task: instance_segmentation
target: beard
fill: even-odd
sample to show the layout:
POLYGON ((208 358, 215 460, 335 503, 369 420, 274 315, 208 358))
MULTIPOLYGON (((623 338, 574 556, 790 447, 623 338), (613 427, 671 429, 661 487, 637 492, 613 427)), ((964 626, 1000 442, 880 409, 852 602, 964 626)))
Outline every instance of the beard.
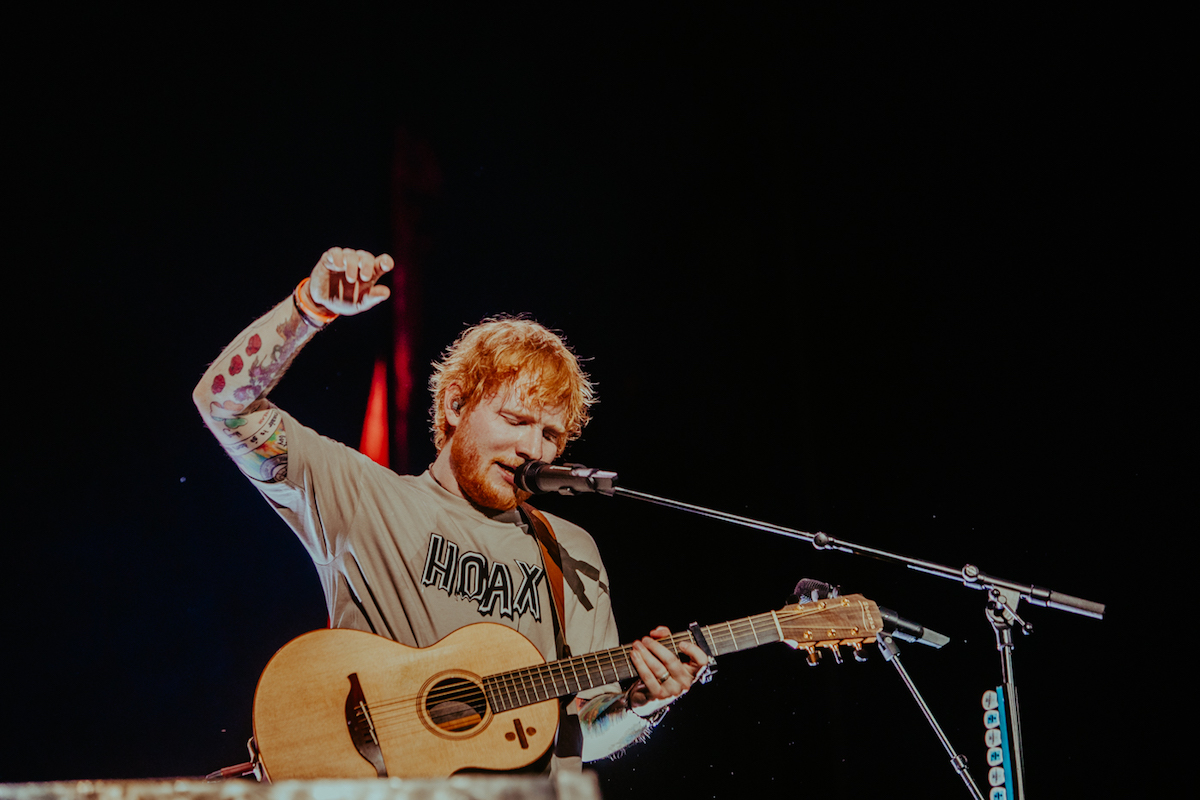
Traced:
POLYGON ((468 436, 453 436, 450 442, 451 454, 450 465, 456 481, 464 496, 476 506, 495 511, 507 511, 515 508, 530 498, 533 494, 519 489, 514 485, 488 477, 495 462, 484 459, 474 441, 468 436))

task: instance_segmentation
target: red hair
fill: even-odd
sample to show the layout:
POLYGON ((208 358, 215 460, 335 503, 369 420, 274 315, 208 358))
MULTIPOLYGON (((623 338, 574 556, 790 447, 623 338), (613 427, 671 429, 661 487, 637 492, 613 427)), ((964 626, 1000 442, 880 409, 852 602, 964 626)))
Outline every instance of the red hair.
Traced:
POLYGON ((560 454, 567 441, 578 438, 589 419, 589 408, 596 400, 594 390, 578 359, 560 336, 534 321, 522 318, 501 317, 487 319, 463 332, 434 365, 429 384, 433 395, 432 426, 435 447, 440 452, 452 431, 446 419, 444 408, 445 395, 451 385, 458 384, 462 411, 467 410, 480 400, 523 378, 529 379, 525 400, 546 406, 562 406, 566 425, 566 435, 558 447, 560 454))

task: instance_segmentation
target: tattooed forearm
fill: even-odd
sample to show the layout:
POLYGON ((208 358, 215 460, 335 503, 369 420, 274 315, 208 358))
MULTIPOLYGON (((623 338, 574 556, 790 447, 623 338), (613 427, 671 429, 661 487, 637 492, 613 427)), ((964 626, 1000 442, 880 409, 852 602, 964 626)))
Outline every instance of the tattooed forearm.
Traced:
POLYGON ((247 329, 213 363, 197 388, 198 394, 205 390, 209 400, 208 416, 215 420, 223 420, 243 413, 270 391, 282 376, 298 350, 311 336, 313 330, 303 322, 291 301, 287 300, 247 329))
POLYGON ((263 399, 279 380, 300 348, 310 339, 315 330, 305 323, 289 298, 240 334, 211 365, 194 391, 193 398, 207 425, 244 472, 254 478, 266 481, 281 480, 286 471, 286 443, 281 414, 263 399))

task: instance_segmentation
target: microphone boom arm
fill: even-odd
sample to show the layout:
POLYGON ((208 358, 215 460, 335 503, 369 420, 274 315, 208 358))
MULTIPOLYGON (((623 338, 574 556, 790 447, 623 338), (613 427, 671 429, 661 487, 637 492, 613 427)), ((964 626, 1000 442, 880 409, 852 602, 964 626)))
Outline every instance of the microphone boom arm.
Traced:
POLYGON ((992 589, 1007 590, 1018 594, 1033 605, 1047 607, 1101 620, 1105 611, 1105 605, 1041 587, 1011 581, 984 573, 976 566, 969 564, 959 569, 839 539, 822 532, 813 533, 797 530, 636 491, 613 485, 611 495, 628 497, 761 531, 809 542, 818 550, 833 550, 903 565, 910 569, 959 582, 968 587, 988 591, 992 589))

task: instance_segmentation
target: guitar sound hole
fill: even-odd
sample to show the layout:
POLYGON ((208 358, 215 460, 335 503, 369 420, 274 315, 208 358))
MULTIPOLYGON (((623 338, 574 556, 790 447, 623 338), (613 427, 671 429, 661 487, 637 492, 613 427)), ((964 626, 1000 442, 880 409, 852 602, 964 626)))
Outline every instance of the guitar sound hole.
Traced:
POLYGON ((459 733, 471 730, 480 724, 486 711, 486 699, 481 687, 470 681, 462 678, 446 678, 433 685, 425 700, 426 710, 433 723, 439 728, 448 732, 459 733))

